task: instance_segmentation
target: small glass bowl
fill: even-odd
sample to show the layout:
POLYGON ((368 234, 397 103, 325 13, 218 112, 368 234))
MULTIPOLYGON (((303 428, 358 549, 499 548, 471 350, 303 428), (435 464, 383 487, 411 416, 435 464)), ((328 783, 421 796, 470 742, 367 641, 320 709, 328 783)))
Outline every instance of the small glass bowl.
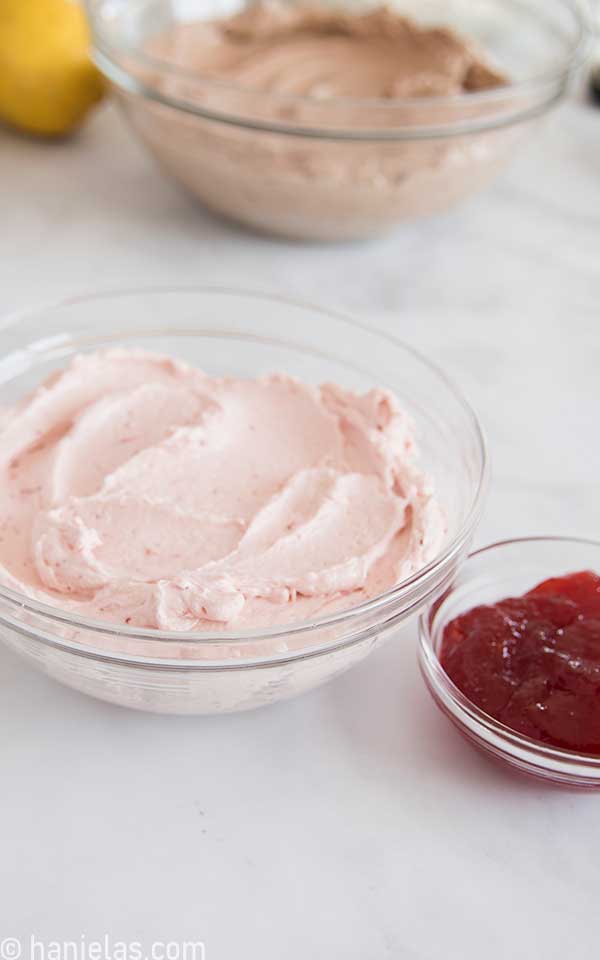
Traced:
POLYGON ((193 289, 169 291, 136 291, 74 299, 35 314, 13 318, 0 325, 0 405, 12 405, 77 353, 111 347, 136 347, 176 356, 213 374, 252 378, 279 370, 313 383, 332 381, 357 391, 385 385, 395 391, 403 407, 415 418, 422 464, 433 477, 448 519, 448 535, 438 555, 422 569, 378 598, 317 620, 243 633, 208 632, 188 633, 138 629, 81 618, 0 587, 0 636, 21 655, 65 684, 102 699, 138 709, 172 713, 215 713, 247 709, 291 697, 326 681, 365 657, 408 617, 434 599, 450 583, 466 553, 480 515, 487 474, 485 446, 478 421, 467 403, 441 372, 399 341, 335 314, 278 298, 234 290, 193 289))
MULTIPOLYGON (((163 0, 86 0, 92 32, 95 62, 108 79, 130 125, 163 167, 212 210, 262 231, 305 240, 345 240, 383 234, 399 223, 446 209, 488 185, 511 158, 523 135, 531 131, 535 120, 560 102, 586 47, 587 25, 582 6, 577 0, 394 0, 389 6, 425 25, 450 26, 482 46, 492 61, 511 78, 508 86, 450 96, 373 99, 298 96, 269 92, 215 80, 152 51, 153 38, 190 21, 216 18, 241 10, 250 0, 187 0, 186 4, 163 0)), ((337 7, 359 12, 372 6, 371 0, 337 0, 337 7)))
POLYGON ((438 658, 445 626, 458 615, 478 605, 494 603, 504 598, 522 595, 544 579, 589 569, 600 573, 600 542, 562 537, 539 537, 503 541, 483 548, 471 554, 458 572, 453 584, 420 618, 419 664, 426 684, 436 704, 466 738, 485 753, 523 772, 554 783, 579 787, 600 787, 600 758, 546 745, 522 735, 501 723, 474 705, 454 684, 443 669, 438 658))

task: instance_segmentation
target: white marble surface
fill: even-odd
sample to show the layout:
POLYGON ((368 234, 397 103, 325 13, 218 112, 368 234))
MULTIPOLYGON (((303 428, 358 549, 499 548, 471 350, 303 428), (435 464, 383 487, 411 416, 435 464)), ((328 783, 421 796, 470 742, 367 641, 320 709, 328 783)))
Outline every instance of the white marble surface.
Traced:
MULTIPOLYGON (((35 673, 4 649, 0 649, 0 761, 3 818, 0 827, 0 936, 88 939, 204 939, 207 960, 303 958, 466 960, 597 958, 600 873, 600 797, 548 789, 495 768, 466 745, 433 708, 415 667, 416 630, 413 624, 367 662, 329 686, 292 703, 252 714, 210 719, 182 719, 133 714, 82 698, 35 673)), ((99 113, 77 142, 44 146, 0 131, 2 226, 0 233, 0 311, 101 287, 218 282, 283 291, 342 308, 398 334, 435 358, 460 382, 480 413, 489 434, 495 476, 478 542, 519 534, 554 532, 600 536, 598 410, 600 399, 600 112, 572 102, 552 117, 494 189, 447 217, 406 227, 388 239, 368 246, 307 247, 257 238, 207 216, 161 176, 110 108, 99 113)))

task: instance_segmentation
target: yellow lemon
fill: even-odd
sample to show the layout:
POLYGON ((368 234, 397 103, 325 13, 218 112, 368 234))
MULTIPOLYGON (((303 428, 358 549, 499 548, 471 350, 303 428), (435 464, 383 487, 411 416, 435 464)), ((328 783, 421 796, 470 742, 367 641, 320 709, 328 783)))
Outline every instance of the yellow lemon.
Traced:
POLYGON ((78 126, 92 105, 102 97, 103 79, 89 58, 89 34, 84 12, 80 4, 71 0, 0 0, 0 118, 26 131, 47 136, 63 135, 78 126))

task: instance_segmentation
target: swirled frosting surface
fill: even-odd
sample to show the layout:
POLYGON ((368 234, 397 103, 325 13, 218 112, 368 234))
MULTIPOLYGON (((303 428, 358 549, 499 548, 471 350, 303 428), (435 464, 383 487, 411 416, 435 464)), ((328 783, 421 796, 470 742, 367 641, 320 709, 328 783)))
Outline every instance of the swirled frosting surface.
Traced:
POLYGON ((273 0, 252 3, 237 15, 216 20, 183 22, 158 36, 150 46, 152 52, 186 69, 233 82, 245 88, 274 93, 325 99, 332 97, 383 98, 438 96, 496 87, 506 82, 506 78, 490 66, 474 43, 444 26, 425 27, 382 5, 365 12, 355 12, 314 4, 294 4, 273 0))
POLYGON ((330 384, 314 387, 280 373, 256 380, 211 377, 177 360, 140 351, 112 351, 78 356, 5 416, 0 426, 0 582, 31 597, 92 618, 164 630, 241 629, 299 621, 359 603, 390 588, 434 557, 444 537, 444 521, 429 480, 416 466, 412 423, 389 391, 375 389, 361 396, 330 384))

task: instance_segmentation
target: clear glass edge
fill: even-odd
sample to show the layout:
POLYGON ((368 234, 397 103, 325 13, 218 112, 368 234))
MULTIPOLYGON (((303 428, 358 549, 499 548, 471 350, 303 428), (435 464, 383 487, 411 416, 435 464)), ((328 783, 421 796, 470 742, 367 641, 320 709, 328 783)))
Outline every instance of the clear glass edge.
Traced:
POLYGON ((141 97, 145 100, 217 124, 276 135, 329 141, 368 142, 402 142, 436 140, 494 131, 536 119, 547 112, 562 99, 571 76, 570 72, 558 82, 552 84, 552 91, 538 104, 500 116, 496 115, 463 122, 458 121, 441 126, 410 126, 389 128, 355 129, 296 126, 252 119, 202 108, 184 101, 176 101, 159 92, 154 88, 146 86, 116 65, 98 49, 94 58, 96 64, 112 85, 127 94, 141 97))
MULTIPOLYGON (((581 0, 563 0, 564 5, 573 16, 576 27, 576 34, 569 51, 558 69, 539 74, 520 82, 489 90, 468 93, 469 102, 486 103, 506 98, 507 92, 526 92, 549 83, 562 85, 567 82, 572 73, 583 63, 597 32, 592 12, 588 3, 581 0)), ((124 44, 113 45, 106 41, 101 28, 101 22, 94 10, 106 0, 83 0, 92 31, 94 42, 99 41, 99 49, 103 48, 109 59, 112 53, 121 54, 164 74, 199 81, 214 89, 248 92, 237 84, 204 76, 196 72, 183 69, 141 51, 137 47, 124 44)), ((414 105, 415 98, 394 98, 393 103, 387 98, 360 98, 336 97, 327 102, 333 106, 355 106, 391 110, 398 107, 414 105)), ((315 103, 311 97, 272 92, 264 99, 283 104, 315 103)), ((437 96, 428 98, 428 102, 437 106, 450 105, 465 102, 465 94, 455 94, 448 96, 437 96)), ((167 98, 167 102, 176 107, 182 105, 179 100, 167 98)), ((296 128, 290 127, 290 132, 296 128)))

